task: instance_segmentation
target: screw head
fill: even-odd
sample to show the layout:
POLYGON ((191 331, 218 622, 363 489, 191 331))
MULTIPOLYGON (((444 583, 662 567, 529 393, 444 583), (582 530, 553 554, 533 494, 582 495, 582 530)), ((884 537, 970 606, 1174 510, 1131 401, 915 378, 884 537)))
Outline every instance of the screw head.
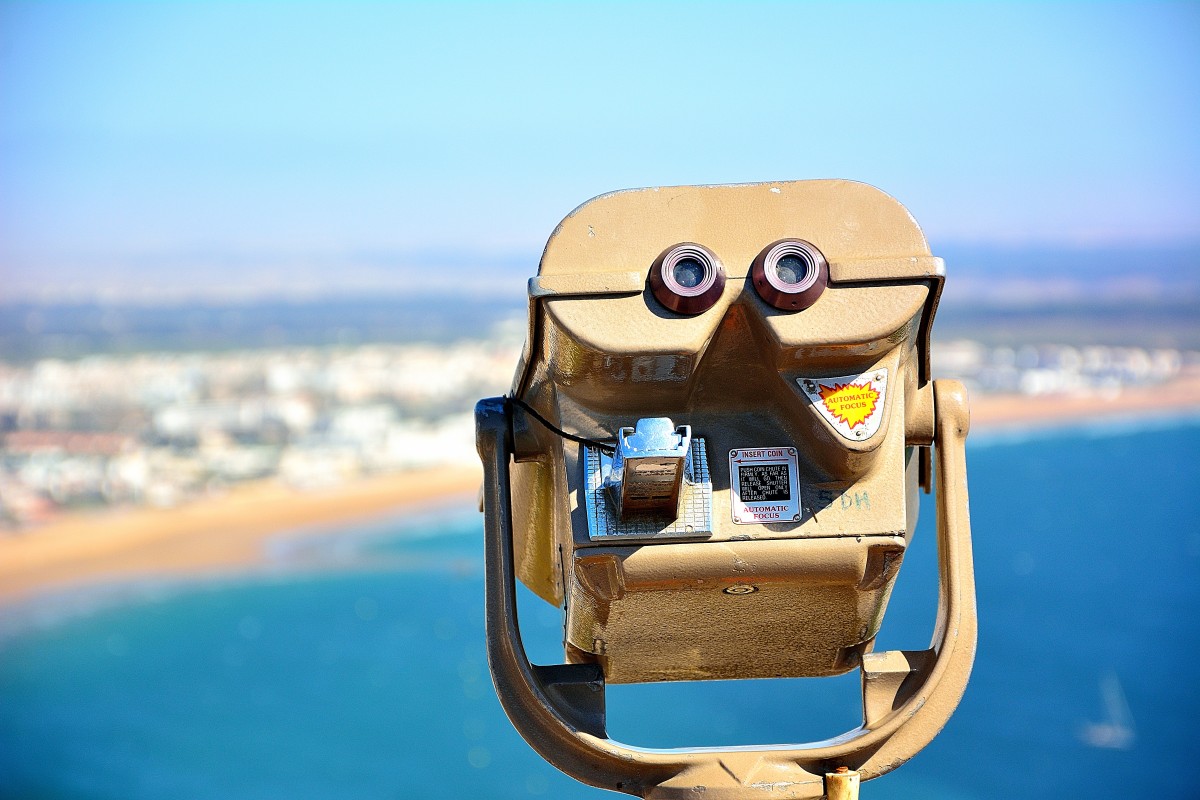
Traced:
POLYGON ((725 594, 738 596, 752 594, 758 591, 757 587, 747 584, 735 584, 737 585, 729 586, 722 590, 725 594))

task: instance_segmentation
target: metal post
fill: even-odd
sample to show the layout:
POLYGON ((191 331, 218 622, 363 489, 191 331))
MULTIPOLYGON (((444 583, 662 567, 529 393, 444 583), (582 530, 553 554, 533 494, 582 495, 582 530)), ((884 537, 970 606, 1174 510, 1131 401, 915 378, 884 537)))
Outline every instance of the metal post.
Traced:
POLYGON ((858 772, 843 766, 837 768, 834 772, 825 774, 826 788, 826 797, 830 800, 858 800, 859 794, 860 776, 858 772))

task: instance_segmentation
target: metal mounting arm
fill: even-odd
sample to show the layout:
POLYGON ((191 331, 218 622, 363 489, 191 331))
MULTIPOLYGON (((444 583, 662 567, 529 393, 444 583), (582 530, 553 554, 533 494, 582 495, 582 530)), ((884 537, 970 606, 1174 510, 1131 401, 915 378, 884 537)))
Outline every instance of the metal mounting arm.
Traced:
POLYGON ((937 471, 937 528, 939 571, 939 609, 930 650, 894 651, 866 655, 862 664, 864 725, 831 740, 803 745, 761 746, 720 749, 643 750, 608 739, 604 727, 603 673, 596 665, 531 666, 522 644, 517 618, 510 490, 511 420, 504 398, 486 399, 476 405, 477 447, 485 468, 484 501, 486 544, 486 616, 489 663, 499 697, 514 726, 540 755, 570 776, 594 786, 649 798, 695 798, 698 786, 707 800, 735 800, 739 798, 820 798, 825 794, 823 775, 839 766, 849 766, 866 781, 899 767, 931 741, 948 720, 962 696, 973 662, 977 632, 964 447, 969 424, 965 390, 957 381, 936 381, 933 385, 937 471))

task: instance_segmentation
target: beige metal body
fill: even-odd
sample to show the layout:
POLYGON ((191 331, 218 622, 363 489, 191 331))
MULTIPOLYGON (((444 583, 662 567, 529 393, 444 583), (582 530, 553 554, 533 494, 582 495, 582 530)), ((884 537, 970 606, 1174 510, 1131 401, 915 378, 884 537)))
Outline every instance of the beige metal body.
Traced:
POLYGON ((825 774, 847 765, 868 781, 908 760, 940 730, 962 695, 974 655, 975 616, 963 445, 969 423, 965 395, 957 384, 933 385, 928 376, 928 336, 942 283, 942 266, 901 204, 870 186, 842 181, 635 190, 602 196, 578 208, 555 230, 530 289, 529 335, 509 401, 483 400, 477 408, 478 446, 485 468, 489 659, 500 698, 517 728, 544 757, 585 783, 649 797, 742 797, 818 798, 825 793, 825 774), (840 674, 856 667, 863 671, 863 727, 815 745, 695 751, 644 751, 612 741, 604 731, 604 683, 840 674), (683 535, 596 536, 583 491, 596 449, 575 439, 606 441, 639 419, 666 417, 701 439, 711 479, 711 527, 683 535), (933 488, 932 451, 936 452, 941 604, 929 650, 870 652, 916 520, 920 486, 933 488), (782 311, 761 299, 750 282, 751 265, 764 248, 787 238, 812 243, 828 263, 828 286, 803 311, 782 311), (665 309, 648 286, 647 270, 669 247, 694 242, 718 259, 727 280, 712 306, 697 314, 665 309), (790 451, 796 479, 795 517, 745 522, 732 484, 739 453, 790 451), (532 667, 523 653, 516 616, 514 575, 550 603, 565 605, 565 666, 532 667), (872 426, 841 426, 808 388, 855 375, 878 389, 872 426))

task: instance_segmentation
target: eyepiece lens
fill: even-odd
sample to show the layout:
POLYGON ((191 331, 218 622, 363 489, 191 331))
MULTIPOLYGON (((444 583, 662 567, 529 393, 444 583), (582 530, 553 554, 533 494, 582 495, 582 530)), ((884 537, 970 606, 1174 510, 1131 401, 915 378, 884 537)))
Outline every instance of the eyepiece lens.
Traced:
POLYGON ((673 268, 672 275, 678 285, 685 288, 692 288, 701 284, 705 278, 706 268, 700 261, 690 258, 680 260, 673 268))
POLYGON ((804 281, 810 269, 810 264, 800 256, 788 254, 779 259, 776 266, 776 273, 781 282, 786 284, 797 285, 804 281))
POLYGON ((789 312, 802 311, 815 303, 828 284, 828 263, 819 249, 811 243, 800 239, 783 239, 773 243, 760 252, 751 264, 751 281, 760 298, 774 308, 789 312))
POLYGON ((667 248, 652 264, 648 280, 650 289, 658 302, 670 311, 690 315, 702 313, 712 307, 721 296, 725 287, 725 273, 719 261, 713 253, 701 245, 690 242, 683 242, 667 248))

